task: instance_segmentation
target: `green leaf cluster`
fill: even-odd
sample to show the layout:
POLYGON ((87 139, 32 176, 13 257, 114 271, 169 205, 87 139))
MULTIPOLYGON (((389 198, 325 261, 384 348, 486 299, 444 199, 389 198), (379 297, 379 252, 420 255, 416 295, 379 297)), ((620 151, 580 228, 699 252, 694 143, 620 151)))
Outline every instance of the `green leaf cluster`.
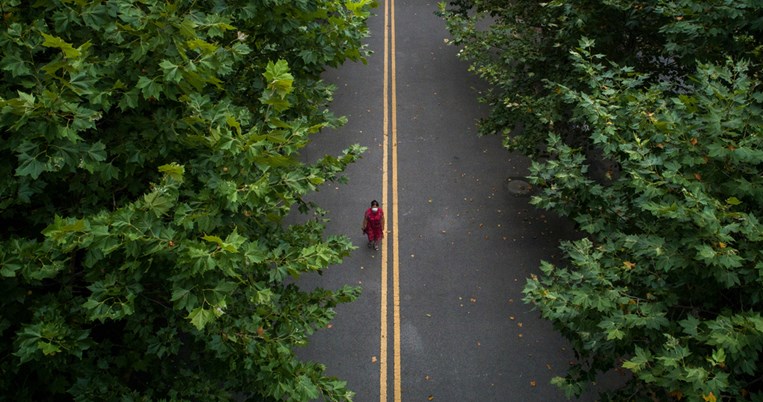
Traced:
POLYGON ((621 389, 601 395, 604 400, 762 400, 763 392, 760 382, 763 341, 762 245, 763 85, 760 74, 763 25, 763 5, 753 1, 592 1, 508 2, 473 0, 440 7, 463 57, 471 62, 471 69, 492 84, 482 97, 491 107, 491 113, 482 124, 483 132, 499 132, 505 136, 505 146, 533 157, 529 178, 538 190, 531 203, 575 221, 581 238, 561 244, 566 260, 558 264, 544 263, 525 285, 525 298, 571 342, 579 358, 565 376, 553 380, 571 396, 579 395, 600 373, 621 367, 631 372, 621 389))
POLYGON ((351 400, 343 381, 326 376, 322 364, 300 361, 293 352, 317 329, 326 326, 334 315, 334 306, 357 298, 358 288, 303 290, 292 279, 337 264, 354 248, 346 237, 326 237, 320 209, 303 199, 325 182, 343 181, 342 171, 365 151, 357 145, 307 164, 299 154, 311 135, 344 122, 327 111, 333 89, 319 79, 324 69, 351 60, 364 61, 370 1, 222 1, 184 2, 116 0, 22 2, 0 1, 0 133, 0 290, 1 388, 7 400, 284 400, 351 400), (295 210, 314 213, 304 223, 288 225, 285 218, 295 210))

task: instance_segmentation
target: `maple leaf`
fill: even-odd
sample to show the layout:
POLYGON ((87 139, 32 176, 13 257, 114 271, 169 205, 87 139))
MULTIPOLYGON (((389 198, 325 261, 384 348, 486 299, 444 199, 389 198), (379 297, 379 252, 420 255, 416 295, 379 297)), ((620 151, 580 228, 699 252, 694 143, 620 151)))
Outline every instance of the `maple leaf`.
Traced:
POLYGON ((712 391, 707 395, 703 395, 703 400, 706 402, 716 402, 717 400, 717 399, 712 391))

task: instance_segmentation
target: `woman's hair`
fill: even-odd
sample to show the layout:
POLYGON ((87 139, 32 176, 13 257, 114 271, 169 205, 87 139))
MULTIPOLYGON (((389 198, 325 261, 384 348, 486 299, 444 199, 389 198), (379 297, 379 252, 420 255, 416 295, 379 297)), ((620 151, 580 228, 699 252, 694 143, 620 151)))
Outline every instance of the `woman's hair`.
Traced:
POLYGON ((378 201, 374 200, 371 202, 371 206, 377 206, 377 207, 379 206, 378 201))

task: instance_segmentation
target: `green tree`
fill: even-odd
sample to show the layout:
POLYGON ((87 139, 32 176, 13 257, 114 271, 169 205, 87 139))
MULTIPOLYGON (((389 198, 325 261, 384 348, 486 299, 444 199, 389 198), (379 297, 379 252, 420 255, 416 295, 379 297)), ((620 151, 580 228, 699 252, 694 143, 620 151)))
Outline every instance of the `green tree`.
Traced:
POLYGON ((504 2, 475 0, 449 11, 441 7, 463 56, 472 62, 472 69, 494 84, 484 99, 494 107, 482 125, 483 131, 504 133, 507 146, 534 157, 529 177, 539 190, 532 203, 568 217, 576 223, 582 238, 562 245, 567 258, 563 266, 542 262, 541 274, 532 276, 525 287, 526 301, 534 304, 571 342, 579 359, 565 377, 553 380, 571 396, 578 395, 600 373, 620 366, 631 373, 622 389, 602 397, 611 400, 762 400, 763 305, 762 301, 763 243, 761 176, 763 163, 763 87, 760 74, 763 31, 763 3, 752 1, 598 1, 504 2), (488 15, 492 24, 480 31, 478 21, 488 15))
POLYGON ((355 299, 358 288, 304 291, 291 282, 304 272, 318 272, 341 261, 353 248, 346 237, 324 237, 322 211, 302 198, 324 182, 343 180, 342 171, 364 151, 359 145, 308 164, 299 162, 298 154, 311 135, 344 122, 327 111, 333 89, 319 80, 322 70, 349 60, 363 61, 368 52, 360 41, 368 34, 365 24, 372 1, 303 0, 215 1, 106 0, 102 1, 55 0, 40 2, 1 0, 0 115, 0 277, 1 388, 4 400, 228 400, 235 397, 256 400, 308 399, 351 400, 352 394, 342 381, 325 376, 322 364, 297 360, 293 350, 334 316, 334 305, 355 299), (303 224, 287 226, 282 219, 295 208, 314 215, 303 224))

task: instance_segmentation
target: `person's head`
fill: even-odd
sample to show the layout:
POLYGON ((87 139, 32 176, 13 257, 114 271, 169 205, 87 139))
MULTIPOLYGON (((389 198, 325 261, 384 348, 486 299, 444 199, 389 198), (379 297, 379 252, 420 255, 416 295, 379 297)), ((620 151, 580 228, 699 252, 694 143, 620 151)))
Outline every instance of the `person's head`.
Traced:
POLYGON ((371 208, 373 212, 377 212, 378 211, 379 203, 375 200, 374 199, 371 203, 371 208))

